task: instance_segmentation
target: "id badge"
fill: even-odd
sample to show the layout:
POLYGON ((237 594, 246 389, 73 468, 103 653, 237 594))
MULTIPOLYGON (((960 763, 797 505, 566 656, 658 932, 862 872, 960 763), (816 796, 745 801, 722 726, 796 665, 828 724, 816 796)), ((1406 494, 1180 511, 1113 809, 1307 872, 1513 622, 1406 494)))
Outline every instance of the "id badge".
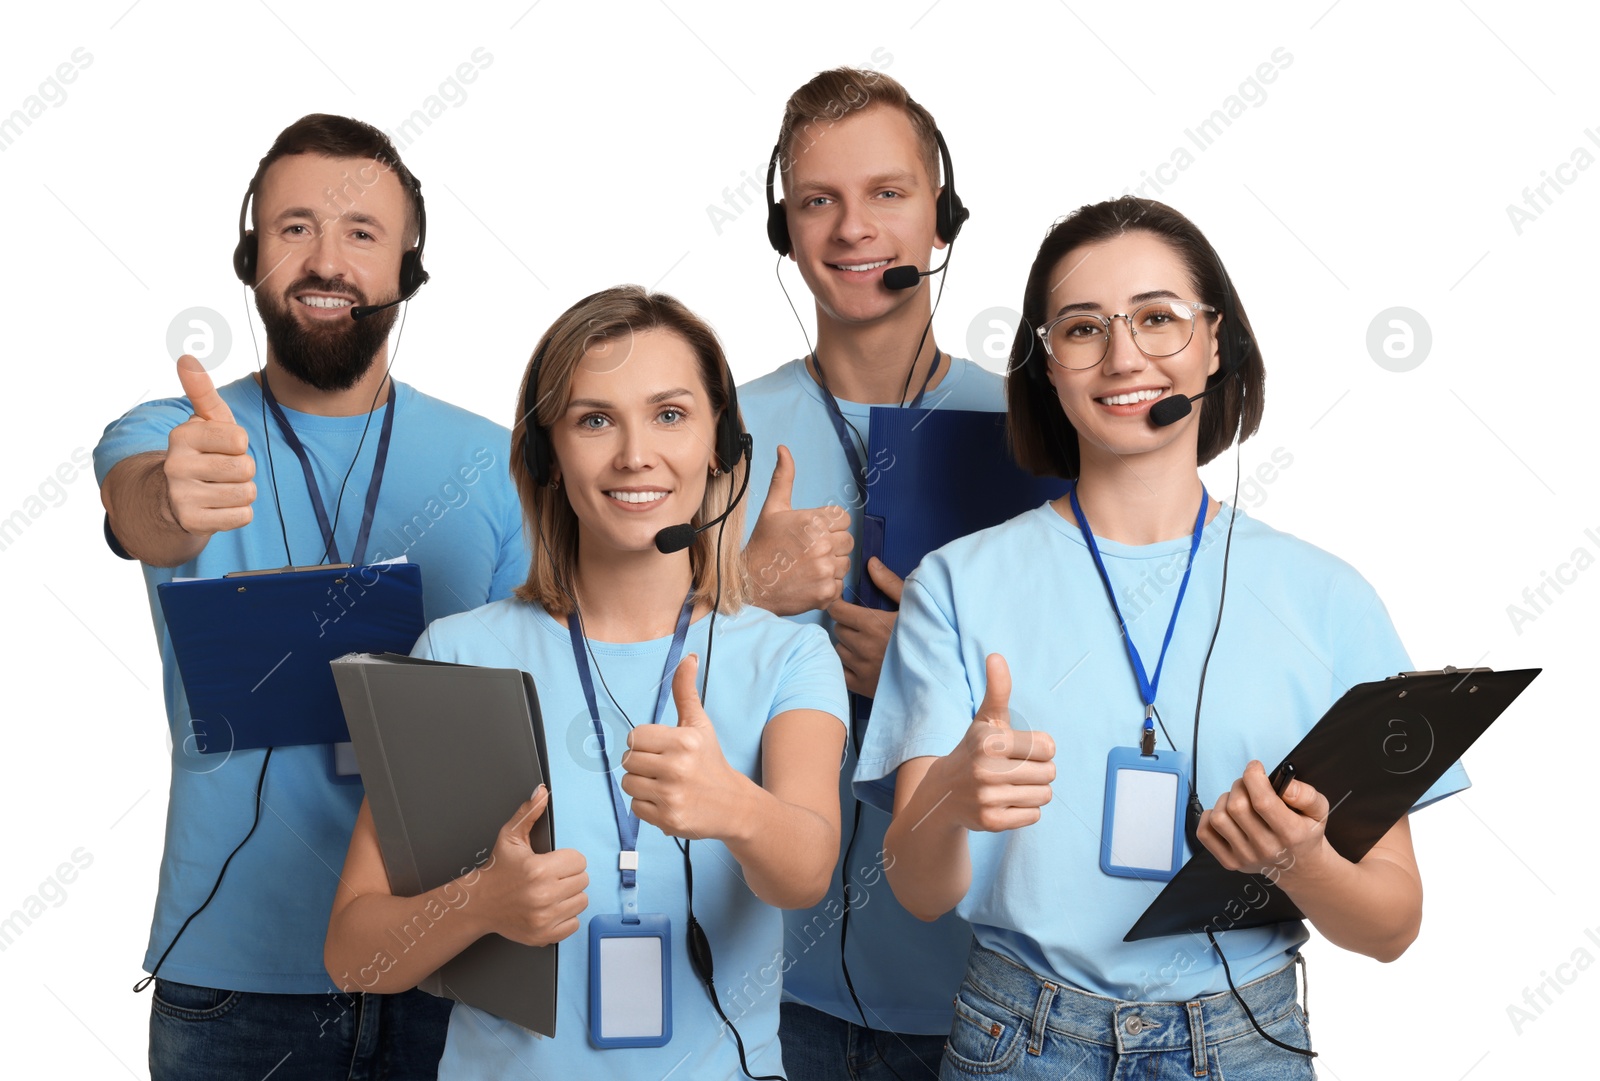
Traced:
POLYGON ((660 1047, 671 1040, 671 922, 665 914, 640 914, 637 922, 626 923, 620 914, 597 914, 589 920, 589 1030, 591 1043, 598 1048, 660 1047))
POLYGON ((1099 867, 1108 875, 1159 881, 1171 880, 1181 864, 1184 841, 1184 815, 1187 802, 1188 757, 1173 750, 1159 750, 1145 756, 1135 747, 1116 747, 1108 755, 1099 867))

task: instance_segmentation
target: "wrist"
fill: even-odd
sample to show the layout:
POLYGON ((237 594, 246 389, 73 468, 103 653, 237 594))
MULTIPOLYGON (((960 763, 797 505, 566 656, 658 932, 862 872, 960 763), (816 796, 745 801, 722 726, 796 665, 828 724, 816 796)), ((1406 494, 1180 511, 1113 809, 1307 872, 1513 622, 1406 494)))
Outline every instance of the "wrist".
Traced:
POLYGON ((1281 859, 1268 868, 1266 876, 1280 886, 1292 896, 1299 891, 1320 889, 1336 874, 1339 864, 1349 864, 1331 846, 1323 836, 1305 852, 1286 850, 1281 859))
POLYGON ((760 824, 765 818, 767 805, 776 798, 751 779, 725 764, 728 797, 717 819, 718 830, 706 832, 708 837, 718 840, 731 847, 750 844, 762 835, 760 824))

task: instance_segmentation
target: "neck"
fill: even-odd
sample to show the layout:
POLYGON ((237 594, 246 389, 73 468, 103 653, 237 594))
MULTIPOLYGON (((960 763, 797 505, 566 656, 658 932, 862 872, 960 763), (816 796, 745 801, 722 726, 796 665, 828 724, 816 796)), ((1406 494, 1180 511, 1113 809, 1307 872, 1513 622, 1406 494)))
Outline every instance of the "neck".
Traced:
MULTIPOLYGON (((1142 461, 1137 473, 1127 464, 1115 461, 1109 468, 1097 461, 1084 460, 1077 487, 1078 501, 1096 537, 1134 546, 1191 537, 1203 487, 1193 460, 1148 469, 1142 461)), ((1064 516, 1071 519, 1070 502, 1064 498, 1057 503, 1064 516)), ((1207 509, 1208 523, 1220 507, 1212 500, 1207 509)))
POLYGON ((574 587, 580 607, 585 636, 598 641, 617 642, 646 641, 671 635, 692 579, 689 553, 685 551, 668 556, 654 551, 634 552, 600 552, 580 534, 579 551, 574 587))
POLYGON ((285 408, 312 415, 329 416, 348 416, 365 414, 383 406, 387 398, 387 347, 380 349, 364 374, 352 387, 338 391, 327 391, 311 386, 285 371, 277 362, 269 346, 265 370, 273 396, 285 408))
MULTIPOLYGON (((926 280, 918 286, 919 297, 883 320, 868 324, 844 324, 818 309, 817 353, 822 357, 829 390, 837 398, 864 404, 899 404, 903 396, 908 403, 922 386, 938 350, 931 329, 917 354, 908 387, 907 368, 912 364, 911 353, 930 321, 926 280)), ((947 366, 929 388, 936 387, 948 371, 947 366)))

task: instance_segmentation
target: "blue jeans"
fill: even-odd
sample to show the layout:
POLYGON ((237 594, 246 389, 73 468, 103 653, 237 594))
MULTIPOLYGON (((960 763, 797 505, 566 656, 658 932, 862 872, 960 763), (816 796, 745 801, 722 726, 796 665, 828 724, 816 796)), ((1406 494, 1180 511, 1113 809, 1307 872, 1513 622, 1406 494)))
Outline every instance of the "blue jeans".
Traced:
POLYGON ((368 1081, 435 1078, 444 1043, 452 1003, 416 990, 392 996, 336 993, 313 995, 252 993, 208 988, 157 979, 155 983, 150 1025, 149 1062, 152 1081, 215 1081, 224 1077, 253 1081, 271 1075, 272 1081, 323 1081, 334 1078, 368 1081))
POLYGON ((797 1002, 781 1002, 779 1032, 785 1072, 790 1081, 932 1081, 938 1076, 945 1043, 944 1035, 902 1034, 865 1028, 797 1002))
MULTIPOLYGON (((1257 1033, 1230 991, 1187 1002, 1128 1003, 1055 984, 976 944, 957 997, 955 1018, 940 1076, 947 1081, 976 1077, 1063 1081, 1169 1081, 1225 1078, 1229 1081, 1283 1081, 1315 1078, 1310 1058, 1274 1046, 1257 1033)), ((1309 1033, 1297 999, 1293 963, 1238 989, 1263 1029, 1284 1044, 1310 1049, 1309 1033)))

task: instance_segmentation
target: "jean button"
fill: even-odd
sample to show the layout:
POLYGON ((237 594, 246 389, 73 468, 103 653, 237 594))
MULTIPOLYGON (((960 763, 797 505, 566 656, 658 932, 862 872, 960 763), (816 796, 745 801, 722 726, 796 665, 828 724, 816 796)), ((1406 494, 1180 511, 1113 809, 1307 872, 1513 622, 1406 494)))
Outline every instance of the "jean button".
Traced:
POLYGON ((1124 1025, 1125 1032, 1131 1036, 1137 1036, 1144 1030, 1144 1024, 1143 1019, 1136 1014, 1127 1018, 1124 1025))

